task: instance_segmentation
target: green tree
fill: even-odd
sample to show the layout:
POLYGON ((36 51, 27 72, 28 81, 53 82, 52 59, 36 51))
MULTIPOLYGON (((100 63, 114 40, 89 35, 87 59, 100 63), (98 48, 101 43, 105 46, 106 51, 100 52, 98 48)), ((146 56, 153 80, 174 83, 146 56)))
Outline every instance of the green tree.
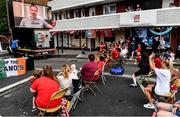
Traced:
POLYGON ((0 0, 0 32, 8 32, 8 22, 7 13, 6 4, 6 0, 0 0))

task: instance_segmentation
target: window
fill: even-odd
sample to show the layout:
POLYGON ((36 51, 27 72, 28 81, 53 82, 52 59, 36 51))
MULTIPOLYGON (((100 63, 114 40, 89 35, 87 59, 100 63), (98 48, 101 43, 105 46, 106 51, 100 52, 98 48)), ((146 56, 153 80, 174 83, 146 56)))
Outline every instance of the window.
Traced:
POLYGON ((75 10, 74 13, 74 18, 76 18, 80 17, 80 15, 79 10, 75 10))
POLYGON ((85 9, 81 9, 81 17, 85 17, 85 9))
POLYGON ((54 14, 54 19, 57 20, 57 13, 54 14))
POLYGON ((67 13, 66 12, 62 12, 62 17, 60 18, 64 19, 67 19, 67 13))
POLYGON ((62 19, 60 11, 58 14, 59 16, 59 20, 61 20, 62 19))
POLYGON ((70 11, 67 11, 67 19, 70 19, 70 11))
POLYGON ((82 31, 82 39, 85 39, 86 37, 86 32, 84 31, 82 31))
POLYGON ((75 39, 79 39, 79 33, 80 32, 76 31, 74 37, 75 39))
POLYGON ((89 16, 95 16, 96 14, 95 8, 90 8, 89 11, 89 16))
POLYGON ((116 4, 109 4, 111 5, 105 5, 104 7, 104 11, 103 9, 104 14, 111 14, 116 13, 116 4))

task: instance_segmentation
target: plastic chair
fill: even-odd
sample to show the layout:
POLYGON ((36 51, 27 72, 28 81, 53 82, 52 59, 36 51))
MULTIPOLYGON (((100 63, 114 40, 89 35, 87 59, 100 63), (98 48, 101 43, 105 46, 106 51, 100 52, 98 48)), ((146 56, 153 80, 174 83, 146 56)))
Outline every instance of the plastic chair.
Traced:
POLYGON ((57 111, 60 110, 61 106, 62 107, 60 103, 57 107, 52 108, 48 108, 50 104, 52 101, 63 97, 67 91, 67 88, 63 89, 61 89, 54 93, 52 95, 50 98, 50 99, 46 107, 47 108, 43 108, 37 107, 40 111, 39 115, 42 116, 44 116, 45 113, 52 113, 57 111))
POLYGON ((94 80, 94 78, 100 77, 100 72, 98 69, 94 74, 92 78, 90 78, 92 79, 88 81, 84 80, 81 80, 84 82, 85 86, 83 87, 81 88, 83 88, 82 91, 82 98, 83 100, 83 95, 85 91, 89 90, 94 94, 92 95, 96 96, 96 94, 94 90, 92 89, 96 88, 100 93, 100 90, 96 84, 96 81, 92 81, 94 80))

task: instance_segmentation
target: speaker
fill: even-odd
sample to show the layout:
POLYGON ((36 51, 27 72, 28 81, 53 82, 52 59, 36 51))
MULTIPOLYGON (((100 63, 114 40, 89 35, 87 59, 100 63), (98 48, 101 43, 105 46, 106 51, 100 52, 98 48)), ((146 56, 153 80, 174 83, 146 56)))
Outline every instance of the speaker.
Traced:
POLYGON ((35 69, 34 64, 34 58, 32 57, 28 57, 26 60, 26 69, 27 71, 34 70, 35 69))

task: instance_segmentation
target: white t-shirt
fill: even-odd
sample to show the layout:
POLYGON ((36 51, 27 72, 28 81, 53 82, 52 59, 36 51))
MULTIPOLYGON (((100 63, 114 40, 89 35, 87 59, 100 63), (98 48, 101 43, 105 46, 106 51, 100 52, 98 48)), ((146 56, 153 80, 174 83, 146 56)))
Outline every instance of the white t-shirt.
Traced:
POLYGON ((170 91, 170 85, 171 75, 170 70, 166 69, 161 69, 155 68, 155 73, 157 76, 155 89, 155 93, 159 95, 165 95, 169 93, 170 91))
POLYGON ((126 49, 122 49, 121 52, 121 56, 125 56, 128 52, 128 50, 126 49))
POLYGON ((76 76, 78 73, 79 72, 75 69, 70 71, 72 72, 71 73, 75 74, 76 76))
POLYGON ((69 74, 69 78, 67 79, 64 78, 63 75, 57 77, 59 81, 61 88, 68 88, 67 93, 66 91, 66 95, 71 95, 73 87, 72 81, 73 75, 71 74, 69 74))

